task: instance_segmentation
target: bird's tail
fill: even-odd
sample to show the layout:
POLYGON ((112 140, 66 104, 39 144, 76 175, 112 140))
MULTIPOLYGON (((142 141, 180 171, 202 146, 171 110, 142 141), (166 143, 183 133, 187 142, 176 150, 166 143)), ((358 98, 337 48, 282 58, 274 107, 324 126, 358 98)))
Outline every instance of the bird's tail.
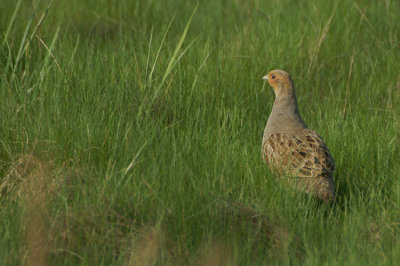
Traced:
POLYGON ((321 177, 315 184, 314 188, 314 192, 317 197, 325 201, 335 201, 335 197, 334 193, 335 185, 333 180, 332 179, 332 178, 321 177))

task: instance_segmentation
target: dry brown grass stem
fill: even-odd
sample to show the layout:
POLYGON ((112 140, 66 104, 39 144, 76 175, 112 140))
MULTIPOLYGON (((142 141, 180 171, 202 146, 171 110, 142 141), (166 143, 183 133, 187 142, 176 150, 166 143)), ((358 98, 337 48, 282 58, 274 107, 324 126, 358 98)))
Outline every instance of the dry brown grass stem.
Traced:
POLYGON ((333 11, 319 36, 318 41, 315 48, 310 52, 312 53, 308 71, 309 76, 310 74, 313 70, 318 60, 320 50, 323 43, 329 31, 332 20, 336 11, 336 5, 333 11))

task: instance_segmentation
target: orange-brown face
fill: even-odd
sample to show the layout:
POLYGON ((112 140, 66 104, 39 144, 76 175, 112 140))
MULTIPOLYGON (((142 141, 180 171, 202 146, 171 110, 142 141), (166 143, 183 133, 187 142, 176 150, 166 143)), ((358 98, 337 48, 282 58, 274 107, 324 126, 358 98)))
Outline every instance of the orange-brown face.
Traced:
POLYGON ((292 88, 293 85, 289 74, 286 72, 282 70, 271 70, 267 75, 263 77, 263 79, 268 81, 268 82, 274 90, 276 95, 278 95, 281 89, 292 88))

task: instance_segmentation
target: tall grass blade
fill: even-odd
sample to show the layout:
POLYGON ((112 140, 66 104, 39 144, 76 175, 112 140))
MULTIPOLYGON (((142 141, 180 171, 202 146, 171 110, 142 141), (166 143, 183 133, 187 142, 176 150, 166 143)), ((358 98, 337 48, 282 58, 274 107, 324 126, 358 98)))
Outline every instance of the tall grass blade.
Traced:
POLYGON ((165 81, 165 80, 170 73, 176 60, 176 58, 186 37, 186 35, 194 15, 198 7, 198 5, 196 5, 196 6, 190 17, 182 34, 177 45, 176 46, 173 54, 166 69, 162 79, 159 85, 155 94, 154 93, 154 98, 156 98, 161 88, 165 81))
MULTIPOLYGON (((162 48, 166 37, 168 33, 173 21, 174 21, 174 17, 173 17, 170 22, 165 33, 163 37, 159 48, 157 52, 156 57, 154 61, 153 65, 148 78, 148 86, 151 87, 152 81, 152 76, 154 72, 156 64, 157 64, 158 58, 160 54, 162 48)), ((149 59, 149 54, 148 56, 148 61, 149 59)), ((150 43, 149 45, 151 45, 150 43)), ((149 49, 150 50, 150 46, 149 49)), ((150 51, 149 52, 150 55, 150 51)))
POLYGON ((22 1, 23 0, 19 0, 16 5, 14 11, 14 12, 11 18, 7 29, 5 33, 2 45, 4 45, 6 42, 12 26, 17 14, 20 7, 20 5, 22 1))
MULTIPOLYGON (((34 37, 37 31, 40 27, 43 21, 47 15, 54 1, 55 0, 51 0, 51 1, 48 5, 45 11, 39 20, 30 36, 29 41, 25 43, 26 39, 26 36, 28 32, 27 30, 29 29, 28 26, 24 35, 23 42, 25 45, 23 49, 22 48, 22 44, 21 46, 15 63, 14 70, 15 70, 23 53, 24 53, 30 44, 34 37)), ((30 18, 29 27, 32 21, 33 17, 33 16, 30 18)))
POLYGON ((40 78, 42 82, 44 75, 44 73, 47 69, 48 64, 50 56, 53 59, 58 69, 62 72, 61 68, 52 52, 54 48, 56 41, 57 41, 60 28, 60 26, 59 25, 54 35, 49 47, 44 43, 42 39, 38 36, 37 37, 42 44, 44 46, 48 53, 47 52, 40 74, 40 78))

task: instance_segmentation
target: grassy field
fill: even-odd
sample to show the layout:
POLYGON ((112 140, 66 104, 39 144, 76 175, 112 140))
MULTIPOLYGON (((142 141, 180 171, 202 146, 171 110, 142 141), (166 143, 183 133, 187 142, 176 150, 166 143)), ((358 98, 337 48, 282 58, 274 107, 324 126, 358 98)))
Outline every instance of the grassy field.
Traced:
POLYGON ((241 0, 223 1, 127 1, 87 0, 53 1, 3 0, 0 19, 0 265, 265 265, 285 264, 326 265, 367 265, 396 264, 400 259, 400 4, 396 1, 278 1, 241 0), (261 143, 264 127, 274 100, 273 90, 261 79, 267 71, 278 68, 288 71, 295 82, 300 111, 308 126, 318 131, 328 145, 336 163, 337 201, 333 204, 323 203, 285 186, 271 175, 261 158, 261 143))

